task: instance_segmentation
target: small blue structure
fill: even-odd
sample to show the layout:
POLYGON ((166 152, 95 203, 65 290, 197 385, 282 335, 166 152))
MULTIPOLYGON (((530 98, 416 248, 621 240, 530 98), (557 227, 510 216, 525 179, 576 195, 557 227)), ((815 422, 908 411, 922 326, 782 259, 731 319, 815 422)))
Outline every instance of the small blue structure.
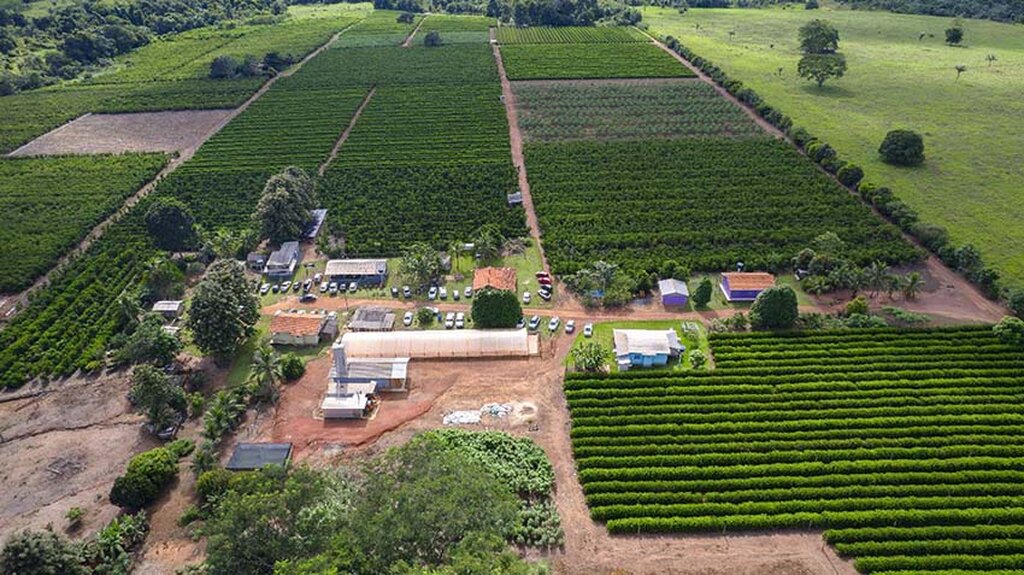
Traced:
POLYGON ((670 358, 677 357, 686 349, 680 342, 674 329, 656 330, 648 330, 614 329, 613 334, 617 366, 620 371, 625 371, 635 367, 650 367, 667 365, 670 358))
POLYGON ((687 284, 683 281, 671 278, 659 281, 659 290, 663 305, 670 306, 685 306, 688 302, 689 293, 687 284))
POLYGON ((315 209, 310 211, 311 220, 303 233, 303 240, 315 240, 318 235, 327 215, 327 209, 315 209))
POLYGON ((726 300, 730 302, 737 302, 754 301, 760 293, 775 284, 775 278, 772 274, 763 272, 734 272, 730 273, 723 273, 720 286, 726 300))

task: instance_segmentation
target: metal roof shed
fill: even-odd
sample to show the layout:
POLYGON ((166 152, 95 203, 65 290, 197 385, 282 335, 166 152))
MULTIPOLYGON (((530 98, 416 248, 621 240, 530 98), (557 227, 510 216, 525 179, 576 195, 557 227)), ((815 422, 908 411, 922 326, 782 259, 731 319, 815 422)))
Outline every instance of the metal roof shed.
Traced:
POLYGON ((292 449, 292 443, 238 443, 230 459, 225 468, 234 471, 243 471, 259 469, 267 465, 287 466, 290 460, 292 449))

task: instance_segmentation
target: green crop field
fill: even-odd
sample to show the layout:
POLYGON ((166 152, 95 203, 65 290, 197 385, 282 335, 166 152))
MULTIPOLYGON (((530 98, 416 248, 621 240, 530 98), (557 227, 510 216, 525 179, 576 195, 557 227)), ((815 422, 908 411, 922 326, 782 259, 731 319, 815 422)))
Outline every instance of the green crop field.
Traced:
POLYGON ((663 532, 722 532, 784 528, 826 528, 825 538, 865 573, 1009 573, 1021 566, 1020 543, 1024 529, 1024 408, 1017 399, 1024 390, 1024 352, 1001 343, 987 326, 920 330, 853 330, 838 332, 711 334, 710 341, 717 368, 709 372, 676 373, 631 371, 610 376, 568 375, 565 385, 572 421, 571 437, 580 477, 592 515, 614 533, 663 532))
POLYGON ((894 263, 912 260, 918 252, 901 238, 897 229, 874 215, 869 209, 787 144, 765 137, 740 140, 731 138, 695 138, 665 141, 585 142, 530 144, 524 147, 532 194, 543 235, 545 252, 555 274, 572 273, 600 258, 636 270, 658 271, 666 260, 675 260, 696 270, 719 271, 742 261, 753 269, 769 267, 776 261, 787 261, 821 232, 837 232, 856 252, 850 256, 858 262, 884 261, 894 263))
POLYGON ((401 23, 396 20, 402 12, 387 10, 375 10, 347 33, 333 46, 337 48, 360 47, 375 47, 398 46, 406 39, 423 17, 421 14, 416 14, 412 23, 401 23))
POLYGON ((495 19, 481 16, 457 16, 438 14, 429 16, 424 21, 415 39, 417 44, 422 45, 428 33, 433 31, 439 33, 443 44, 483 43, 489 42, 489 28, 496 25, 495 19))
POLYGON ((1024 184, 1024 97, 1024 37, 1019 26, 983 21, 967 21, 963 48, 946 46, 942 39, 951 19, 867 11, 758 9, 754 10, 717 10, 693 9, 681 16, 674 10, 647 9, 644 16, 653 33, 676 36, 681 43, 757 91, 766 101, 836 148, 842 156, 863 166, 869 181, 892 187, 895 194, 920 213, 922 220, 947 226, 955 241, 974 243, 1011 284, 1024 285, 1024 225, 1024 203, 1018 200, 1024 184), (796 76, 798 27, 814 17, 830 20, 840 32, 840 50, 847 56, 849 69, 844 78, 827 83, 822 90, 796 76), (887 130, 909 128, 924 135, 926 163, 918 168, 896 168, 881 162, 876 151, 887 130), (955 67, 961 64, 968 68, 957 81, 955 67), (998 59, 990 63, 985 59, 990 53, 998 59))
POLYGON ((519 112, 519 124, 526 141, 551 141, 631 139, 709 136, 748 136, 762 134, 762 130, 736 105, 723 98, 707 83, 691 79, 678 80, 663 80, 516 82, 513 87, 519 112))
POLYGON ((645 35, 634 28, 630 27, 537 27, 521 28, 510 26, 503 26, 497 29, 497 39, 502 45, 515 44, 566 44, 583 43, 587 44, 604 43, 645 43, 650 41, 645 35))
POLYGON ((501 53, 509 80, 554 79, 641 78, 693 77, 692 72, 656 46, 648 43, 602 44, 514 44, 501 47, 501 53))
POLYGON ((124 200, 158 172, 168 159, 162 154, 128 154, 115 156, 0 159, 0 210, 4 215, 5 223, 0 229, 0 243, 13 255, 0 262, 0 293, 11 292, 24 288, 53 265, 64 252, 80 240, 92 227, 118 208, 124 200))

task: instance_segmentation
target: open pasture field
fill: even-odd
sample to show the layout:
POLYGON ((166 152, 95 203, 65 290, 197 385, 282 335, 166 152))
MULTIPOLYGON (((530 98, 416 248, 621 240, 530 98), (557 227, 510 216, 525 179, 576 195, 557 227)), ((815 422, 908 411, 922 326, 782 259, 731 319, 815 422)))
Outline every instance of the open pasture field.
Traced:
POLYGON ((751 136, 764 133, 737 105, 723 98, 709 84, 693 79, 639 80, 531 81, 513 83, 519 114, 519 125, 527 142, 664 138, 708 136, 751 136))
POLYGON ((176 152, 195 146, 212 130, 230 114, 231 110, 195 110, 191 111, 171 111, 122 114, 91 114, 83 116, 34 140, 9 155, 13 157, 46 155, 123 153, 128 152, 176 152))
POLYGON ((0 243, 10 255, 0 262, 0 293, 14 292, 27 286, 37 277, 49 269, 64 251, 79 241, 92 227, 118 208, 125 199, 153 177, 163 166, 168 158, 162 154, 126 154, 117 156, 73 157, 7 159, 0 160, 0 210, 4 215, 4 223, 0 228, 0 243))
POLYGON ((648 38, 642 33, 631 27, 534 27, 520 28, 512 26, 502 26, 497 29, 497 39, 501 45, 520 44, 551 44, 644 43, 650 42, 648 38))
POLYGON ((786 528, 822 528, 839 553, 855 558, 856 568, 867 573, 962 573, 1009 573, 1021 566, 1020 546, 1024 530, 1024 434, 1024 410, 1017 399, 1024 390, 1024 353, 1000 343, 988 326, 919 330, 859 330, 835 332, 712 334, 710 339, 717 367, 708 373, 683 374, 628 372, 612 376, 570 375, 564 384, 572 417, 572 440, 579 474, 592 515, 614 533, 662 532, 715 533, 786 528))
POLYGON ((525 149, 533 199, 543 234, 545 252, 554 273, 567 275, 600 258, 636 270, 659 270, 666 260, 674 260, 695 270, 716 271, 732 267, 739 260, 756 270, 789 259, 821 233, 834 230, 852 248, 851 259, 865 263, 880 260, 894 264, 914 259, 918 251, 902 239, 897 228, 883 221, 788 144, 765 137, 740 140, 729 138, 692 138, 666 141, 584 142, 528 144, 525 149))
POLYGON ((627 78, 659 78, 692 77, 693 73, 655 45, 649 43, 601 44, 514 44, 502 47, 501 53, 509 80, 572 79, 627 78))
POLYGON ((947 226, 956 242, 973 242, 1011 285, 1024 285, 1024 260, 1019 246, 1024 245, 1024 202, 1019 201, 1019 192, 1024 186, 1024 162, 1019 161, 1024 142, 1024 37, 1019 26, 985 21, 967 20, 963 47, 946 46, 942 40, 952 19, 869 11, 760 9, 754 10, 693 9, 680 16, 677 11, 647 8, 645 18, 654 33, 677 37, 681 43, 754 89, 770 104, 836 148, 842 157, 862 165, 869 181, 891 187, 896 195, 920 213, 921 220, 947 226), (797 29, 812 18, 823 18, 833 23, 840 33, 840 50, 847 56, 849 70, 843 78, 828 82, 822 90, 797 77, 797 29), (880 161, 877 150, 887 130, 899 128, 912 129, 924 135, 926 162, 918 168, 892 167, 880 161), (957 81, 955 66, 961 64, 968 68, 957 81))

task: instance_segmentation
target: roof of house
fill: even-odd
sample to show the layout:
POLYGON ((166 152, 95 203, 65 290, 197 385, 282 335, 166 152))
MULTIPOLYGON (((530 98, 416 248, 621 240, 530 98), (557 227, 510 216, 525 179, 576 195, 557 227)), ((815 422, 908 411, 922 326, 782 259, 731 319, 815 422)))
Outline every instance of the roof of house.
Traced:
POLYGON ((303 234, 303 239, 315 239, 319 232, 327 216, 327 209, 315 209, 310 211, 311 220, 303 234))
POLYGON ((774 275, 764 272, 731 272, 722 274, 723 278, 728 279, 728 286, 730 290, 762 290, 775 285, 775 279, 774 275))
POLYGON ((259 469, 267 465, 274 465, 285 466, 289 461, 292 450, 292 443, 238 443, 230 459, 225 468, 229 470, 250 470, 259 469))
POLYGON ((682 346, 674 329, 654 330, 628 329, 614 329, 613 334, 616 355, 625 355, 633 353, 644 355, 669 354, 673 350, 681 350, 682 346))
POLYGON ((430 358, 516 356, 527 356, 537 352, 530 342, 531 337, 525 329, 511 330, 494 329, 486 330, 465 329, 461 330, 428 330, 424 331, 406 330, 387 332, 348 332, 342 335, 341 342, 348 358, 430 358))
POLYGON ((378 306, 363 306, 356 310, 349 324, 349 328, 353 330, 389 330, 393 329, 395 321, 395 314, 393 310, 389 308, 378 306))
POLYGON ((278 312, 271 318, 270 329, 270 334, 287 334, 299 337, 317 335, 320 333, 322 328, 328 319, 328 315, 302 313, 282 312, 278 312))
POLYGON ((262 262, 266 261, 266 255, 259 252, 251 252, 247 254, 247 262, 262 262))
POLYGON ((385 274, 387 271, 387 259, 336 259, 327 261, 324 275, 331 276, 371 276, 385 274))
POLYGON ((409 358, 361 358, 348 361, 345 377, 351 378, 380 379, 403 379, 407 378, 409 358))
POLYGON ((516 273, 514 268, 502 267, 484 267, 475 270, 472 287, 474 291, 478 291, 486 287, 490 287, 496 289, 516 292, 516 273))
POLYGON ((154 303, 152 311, 157 312, 178 312, 183 308, 184 302, 180 300, 162 300, 154 303))
POLYGON ((670 279, 659 280, 659 290, 662 296, 671 295, 689 295, 687 284, 683 281, 670 278, 670 279))
POLYGON ((267 262, 268 267, 281 266, 287 266, 291 264, 293 259, 297 256, 299 249, 299 243, 296 241, 283 242, 278 250, 272 252, 267 262))

